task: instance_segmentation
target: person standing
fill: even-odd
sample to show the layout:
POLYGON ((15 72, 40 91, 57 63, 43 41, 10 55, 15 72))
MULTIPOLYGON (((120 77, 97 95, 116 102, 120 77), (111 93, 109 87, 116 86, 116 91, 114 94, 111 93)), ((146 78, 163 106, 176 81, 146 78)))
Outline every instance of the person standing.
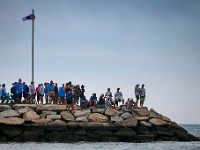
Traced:
POLYGON ((115 103, 115 107, 118 106, 118 102, 121 102, 122 100, 122 104, 124 104, 123 95, 121 91, 120 93, 120 88, 117 88, 117 90, 114 96, 115 103))
POLYGON ((54 90, 54 95, 53 104, 58 104, 58 87, 57 83, 55 83, 54 90))
POLYGON ((27 83, 23 82, 23 94, 24 100, 26 100, 29 93, 29 87, 25 84, 27 83))
MULTIPOLYGON (((2 87, 1 92, 2 92, 1 96, 2 102, 0 103, 5 103, 3 102, 7 99, 6 96, 6 90, 5 86, 7 85, 3 84, 2 83, 2 87)), ((8 99, 7 102, 8 104, 8 99)))
POLYGON ((144 87, 146 85, 142 84, 142 86, 140 90, 140 107, 143 107, 145 99, 146 93, 146 91, 144 87))
POLYGON ((0 85, 0 98, 1 100, 2 92, 1 83, 0 85))
POLYGON ((31 83, 29 86, 29 91, 31 98, 31 102, 34 103, 35 101, 36 90, 34 84, 34 82, 32 80, 31 83))
POLYGON ((65 87, 64 83, 61 88, 60 86, 58 92, 59 100, 59 104, 65 105, 66 103, 65 99, 64 101, 65 95, 64 85, 65 87))
POLYGON ((140 90, 139 85, 138 83, 135 87, 135 92, 136 102, 136 106, 138 106, 138 102, 140 98, 140 90))
POLYGON ((16 103, 21 103, 22 94, 23 90, 23 86, 21 78, 20 78, 16 84, 15 85, 16 92, 17 96, 16 103))
POLYGON ((39 87, 39 95, 40 103, 43 104, 44 91, 45 91, 43 84, 41 83, 39 87))
POLYGON ((52 80, 51 79, 50 84, 48 84, 49 98, 49 102, 51 105, 53 101, 55 96, 54 88, 54 84, 52 80))

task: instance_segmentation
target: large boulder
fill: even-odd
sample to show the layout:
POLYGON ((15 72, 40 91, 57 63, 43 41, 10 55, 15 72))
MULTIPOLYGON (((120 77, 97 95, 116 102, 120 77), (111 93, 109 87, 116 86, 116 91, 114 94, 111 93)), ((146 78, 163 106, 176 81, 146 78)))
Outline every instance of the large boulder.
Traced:
POLYGON ((151 118, 149 122, 154 125, 159 126, 167 125, 168 123, 165 121, 161 119, 157 118, 152 118, 152 120, 151 118))
POLYGON ((99 108, 94 108, 92 111, 92 113, 102 113, 102 115, 105 111, 105 109, 99 108))
POLYGON ((0 105, 0 112, 4 111, 8 109, 10 109, 12 108, 8 105, 0 105))
POLYGON ((33 111, 28 111, 30 112, 26 112, 23 116, 23 118, 25 121, 29 121, 36 120, 40 119, 40 117, 41 116, 37 115, 37 113, 33 111))
POLYGON ((147 116, 138 116, 136 117, 138 121, 149 121, 149 117, 147 116))
POLYGON ((134 108, 133 111, 134 112, 137 114, 139 115, 137 116, 149 116, 149 112, 147 107, 142 107, 144 108, 134 108))
POLYGON ((19 117, 14 117, 4 118, 0 117, 0 124, 3 123, 1 124, 14 125, 20 125, 24 123, 24 119, 18 118, 19 117))
POLYGON ((110 117, 119 116, 122 114, 123 114, 123 112, 113 109, 107 109, 106 108, 105 115, 110 117))
POLYGON ((90 115, 88 119, 89 121, 94 122, 101 122, 99 123, 107 122, 108 121, 108 117, 103 115, 99 113, 94 113, 90 114, 90 115))
POLYGON ((155 128, 158 135, 168 136, 172 137, 174 134, 172 130, 168 128, 157 126, 155 128))
POLYGON ((122 121, 122 125, 125 127, 136 127, 138 123, 138 120, 135 118, 130 118, 122 121))
POLYGON ((17 109, 16 110, 20 115, 20 116, 26 113, 26 112, 33 111, 34 111, 32 108, 28 107, 20 107, 17 109))
POLYGON ((88 122, 88 119, 86 117, 82 116, 78 117, 76 119, 77 122, 88 122))
POLYGON ((62 130, 60 131, 67 130, 67 124, 63 121, 59 120, 55 120, 57 121, 50 122, 46 124, 44 125, 46 126, 44 126, 46 130, 52 130, 58 131, 62 130))
POLYGON ((146 127, 144 126, 140 126, 136 129, 137 133, 138 133, 142 135, 152 135, 151 131, 146 127))
POLYGON ((20 135, 22 132, 22 130, 17 127, 5 125, 3 126, 1 126, 0 131, 1 133, 2 131, 3 135, 10 137, 14 137, 20 135))
POLYGON ((88 118, 91 113, 92 112, 88 109, 86 110, 81 110, 83 111, 79 110, 75 110, 74 117, 76 117, 74 118, 83 116, 87 118, 88 118))
POLYGON ((120 122, 124 120, 122 118, 118 116, 113 116, 115 117, 111 117, 111 121, 114 122, 120 122))
POLYGON ((14 107, 13 108, 16 110, 20 109, 18 108, 23 108, 28 107, 34 110, 35 111, 37 109, 38 105, 34 104, 16 104, 12 106, 14 107))
POLYGON ((48 111, 55 111, 60 112, 66 110, 66 105, 60 105, 52 104, 50 105, 38 105, 36 112, 37 110, 37 112, 48 111))
POLYGON ((42 111, 42 114, 46 115, 44 116, 51 115, 56 115, 58 113, 54 111, 42 111))
POLYGON ((116 136, 121 137, 127 137, 125 138, 129 137, 133 137, 137 135, 135 131, 133 129, 129 128, 123 128, 121 129, 115 133, 116 136))
POLYGON ((120 117, 125 120, 131 118, 132 116, 130 113, 126 112, 127 113, 123 113, 120 117))
POLYGON ((47 115, 47 119, 56 120, 61 120, 61 115, 47 115))
POLYGON ((62 111, 60 114, 63 120, 66 121, 75 121, 75 119, 72 114, 66 111, 62 111))
POLYGON ((152 124, 148 122, 144 121, 139 121, 139 124, 146 127, 152 127, 152 124))
POLYGON ((19 115, 20 114, 16 111, 11 109, 6 109, 8 110, 3 110, 5 111, 1 112, 0 117, 18 117, 19 115))
POLYGON ((52 122, 52 120, 50 119, 44 118, 43 118, 36 120, 32 120, 33 123, 40 125, 44 125, 50 123, 48 122, 52 122))

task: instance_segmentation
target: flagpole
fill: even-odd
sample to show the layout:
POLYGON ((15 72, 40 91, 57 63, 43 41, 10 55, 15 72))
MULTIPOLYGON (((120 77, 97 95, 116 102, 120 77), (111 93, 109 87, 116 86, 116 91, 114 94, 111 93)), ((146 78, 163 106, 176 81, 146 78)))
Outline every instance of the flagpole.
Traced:
MULTIPOLYGON (((34 83, 34 19, 32 19, 32 80, 34 83)), ((34 9, 32 9, 32 13, 34 16, 34 9)))

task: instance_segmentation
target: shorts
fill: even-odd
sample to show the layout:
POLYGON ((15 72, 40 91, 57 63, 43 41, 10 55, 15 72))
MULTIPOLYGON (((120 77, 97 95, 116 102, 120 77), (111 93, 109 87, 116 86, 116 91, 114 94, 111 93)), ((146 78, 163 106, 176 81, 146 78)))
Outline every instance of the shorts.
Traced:
POLYGON ((22 93, 18 93, 17 95, 18 96, 16 97, 21 99, 22 97, 22 93))
POLYGON ((73 102, 73 100, 66 100, 67 104, 67 105, 71 105, 73 102))
POLYGON ((118 105, 118 100, 115 100, 115 103, 117 107, 118 105))
POLYGON ((49 91, 49 95, 50 97, 54 97, 55 96, 55 92, 53 91, 49 91))
POLYGON ((145 96, 141 96, 140 99, 140 101, 144 101, 145 100, 145 96))
POLYGON ((136 95, 136 100, 139 100, 140 99, 139 95, 136 95))

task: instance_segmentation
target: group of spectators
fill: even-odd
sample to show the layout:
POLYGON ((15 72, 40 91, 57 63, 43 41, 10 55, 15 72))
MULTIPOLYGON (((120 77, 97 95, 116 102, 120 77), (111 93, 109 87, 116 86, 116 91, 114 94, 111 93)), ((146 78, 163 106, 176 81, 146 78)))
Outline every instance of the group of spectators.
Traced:
MULTIPOLYGON (((11 100, 11 103, 18 103, 16 104, 24 103, 47 104, 60 104, 67 105, 68 109, 73 111, 74 109, 74 105, 79 104, 79 100, 81 109, 86 109, 89 107, 97 107, 116 108, 119 104, 120 101, 124 106, 124 101, 123 95, 119 87, 113 96, 111 91, 109 87, 105 94, 101 94, 98 100, 96 93, 93 93, 89 100, 87 99, 85 95, 85 90, 84 85, 72 85, 71 81, 65 84, 62 84, 62 86, 58 88, 58 85, 51 80, 50 83, 42 83, 35 87, 33 80, 29 86, 24 82, 23 81, 23 84, 21 79, 19 79, 18 82, 13 83, 12 86, 13 85, 10 90, 11 94, 11 99, 8 99, 10 93, 6 93, 6 89, 5 84, 0 85, 0 97, 2 101, 3 104, 5 100, 11 100)), ((136 102, 129 98, 125 103, 126 106, 129 107, 135 105, 137 106, 139 99, 140 101, 140 106, 143 107, 145 96, 145 94, 144 83, 140 89, 138 84, 137 86, 136 84, 135 90, 136 102)))

